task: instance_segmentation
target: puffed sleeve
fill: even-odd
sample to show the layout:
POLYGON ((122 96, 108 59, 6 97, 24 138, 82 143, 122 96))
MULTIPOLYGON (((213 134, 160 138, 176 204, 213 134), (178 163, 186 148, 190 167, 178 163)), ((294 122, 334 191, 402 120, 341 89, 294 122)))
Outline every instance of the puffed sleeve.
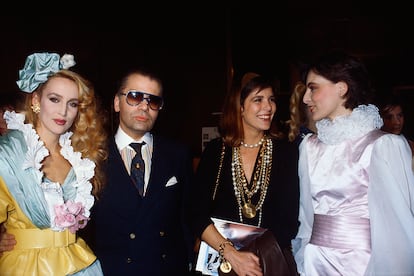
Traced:
POLYGON ((370 217, 371 233, 371 256, 366 273, 366 275, 414 275, 414 175, 411 166, 412 158, 410 149, 406 140, 401 136, 391 134, 387 134, 378 139, 375 143, 373 148, 371 164, 369 169, 370 181, 368 192, 368 200, 370 217))

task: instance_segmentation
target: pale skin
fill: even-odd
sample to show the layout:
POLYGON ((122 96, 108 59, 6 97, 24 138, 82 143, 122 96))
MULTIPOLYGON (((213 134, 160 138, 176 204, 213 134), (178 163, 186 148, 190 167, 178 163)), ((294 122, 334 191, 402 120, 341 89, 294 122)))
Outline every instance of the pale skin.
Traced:
POLYGON ((32 99, 32 104, 40 104, 39 123, 35 128, 40 138, 44 143, 50 154, 42 161, 42 170, 47 178, 55 182, 63 183, 71 167, 70 163, 60 154, 59 137, 71 127, 78 113, 78 101, 79 93, 77 85, 72 81, 65 78, 53 78, 48 81, 39 100, 39 95, 35 92, 32 99))
POLYGON ((316 125, 315 126, 316 122, 313 119, 310 111, 309 108, 306 108, 306 117, 308 118, 307 122, 306 127, 315 133, 317 132, 316 125))
MULTIPOLYGON (((267 88, 260 91, 256 90, 249 94, 240 110, 242 117, 242 122, 244 133, 243 143, 254 144, 259 142, 264 135, 266 130, 270 128, 273 117, 276 111, 276 106, 274 94, 272 88, 267 88)), ((248 252, 237 251, 234 247, 227 244, 224 248, 224 257, 232 266, 237 275, 244 276, 263 276, 259 259, 254 253, 248 252)), ((253 172, 256 159, 260 147, 249 148, 241 146, 240 151, 243 167, 247 180, 250 182, 253 172)), ((216 250, 218 251, 220 245, 227 240, 217 231, 212 223, 203 231, 201 238, 216 250)))
POLYGON ((348 90, 348 85, 344 82, 340 82, 334 83, 320 75, 319 75, 312 71, 310 71, 307 76, 306 85, 307 86, 306 91, 303 97, 303 102, 307 105, 311 115, 311 117, 315 122, 325 118, 332 120, 339 116, 344 116, 352 113, 352 109, 345 108, 344 104, 346 100, 345 96, 348 90))
MULTIPOLYGON (((345 108, 344 104, 346 100, 344 96, 345 96, 348 90, 348 87, 346 83, 341 81, 336 83, 330 81, 322 76, 310 71, 307 76, 306 84, 307 88, 302 100, 308 107, 311 117, 315 122, 325 118, 332 120, 339 116, 344 116, 352 113, 352 109, 345 108)), ((384 118, 384 125, 383 130, 396 134, 401 134, 401 130, 404 122, 404 118, 402 112, 401 107, 395 107, 388 118, 384 118)), ((412 141, 408 141, 410 145, 412 152, 414 152, 414 144, 412 141)))
MULTIPOLYGON (((125 96, 117 94, 114 98, 114 108, 115 112, 119 112, 119 118, 120 122, 119 124, 123 131, 135 140, 139 140, 144 134, 152 129, 155 123, 159 113, 159 110, 152 110, 148 105, 147 101, 144 100, 136 106, 129 105, 126 101, 125 96)), ((134 90, 161 97, 161 88, 159 83, 145 76, 138 74, 134 74, 129 77, 123 92, 126 93, 131 90, 134 90)))
MULTIPOLYGON (((32 93, 32 105, 40 105, 40 110, 38 124, 34 126, 39 137, 49 152, 49 154, 42 162, 42 171, 47 178, 54 182, 63 183, 71 167, 70 163, 60 154, 59 137, 70 129, 78 113, 78 101, 79 93, 77 85, 72 81, 68 79, 59 77, 55 77, 50 79, 45 85, 41 95, 36 92, 32 93)), ((12 250, 16 243, 14 236, 6 233, 3 223, 0 228, 0 255, 5 251, 12 250)))

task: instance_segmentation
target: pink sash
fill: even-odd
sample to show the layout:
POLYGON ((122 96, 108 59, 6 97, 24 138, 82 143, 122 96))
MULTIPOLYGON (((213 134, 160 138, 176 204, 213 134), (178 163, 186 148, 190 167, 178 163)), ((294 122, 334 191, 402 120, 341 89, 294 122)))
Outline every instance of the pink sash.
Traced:
POLYGON ((353 217, 337 216, 321 215, 315 214, 311 239, 310 243, 315 245, 332 248, 347 249, 358 249, 369 250, 371 249, 370 236, 370 219, 353 217))

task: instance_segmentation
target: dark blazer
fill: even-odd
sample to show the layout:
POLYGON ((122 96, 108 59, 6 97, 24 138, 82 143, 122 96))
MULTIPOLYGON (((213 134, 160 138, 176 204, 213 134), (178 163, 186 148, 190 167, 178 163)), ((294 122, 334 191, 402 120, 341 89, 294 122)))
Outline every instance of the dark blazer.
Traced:
POLYGON ((86 237, 101 263, 105 275, 187 275, 189 268, 189 262, 192 261, 193 243, 192 238, 185 223, 187 215, 188 194, 193 173, 190 151, 185 146, 158 136, 154 135, 154 142, 151 171, 148 188, 144 198, 140 197, 128 174, 113 138, 110 144, 107 172, 107 183, 103 193, 92 210, 91 219, 88 228, 86 237), (174 185, 166 187, 167 182, 174 176, 178 182, 174 185))

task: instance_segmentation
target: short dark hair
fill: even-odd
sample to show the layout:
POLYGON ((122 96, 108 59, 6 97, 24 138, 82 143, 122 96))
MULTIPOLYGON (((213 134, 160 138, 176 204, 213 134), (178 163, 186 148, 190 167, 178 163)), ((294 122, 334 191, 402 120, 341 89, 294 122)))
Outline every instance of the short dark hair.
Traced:
POLYGON ((306 79, 309 72, 312 71, 317 74, 320 75, 334 83, 341 82, 341 81, 346 83, 348 87, 348 91, 345 96, 346 100, 344 107, 352 109, 362 104, 366 105, 373 102, 374 96, 374 91, 369 74, 365 65, 360 59, 347 53, 347 52, 340 50, 333 50, 327 52, 305 66, 302 73, 302 81, 306 84, 306 79))
POLYGON ((128 70, 120 80, 119 84, 118 82, 116 93, 121 93, 124 88, 130 76, 137 74, 147 77, 152 80, 153 80, 158 83, 160 87, 160 92, 162 96, 163 94, 163 84, 161 79, 159 75, 153 70, 147 67, 139 67, 133 68, 128 70))

